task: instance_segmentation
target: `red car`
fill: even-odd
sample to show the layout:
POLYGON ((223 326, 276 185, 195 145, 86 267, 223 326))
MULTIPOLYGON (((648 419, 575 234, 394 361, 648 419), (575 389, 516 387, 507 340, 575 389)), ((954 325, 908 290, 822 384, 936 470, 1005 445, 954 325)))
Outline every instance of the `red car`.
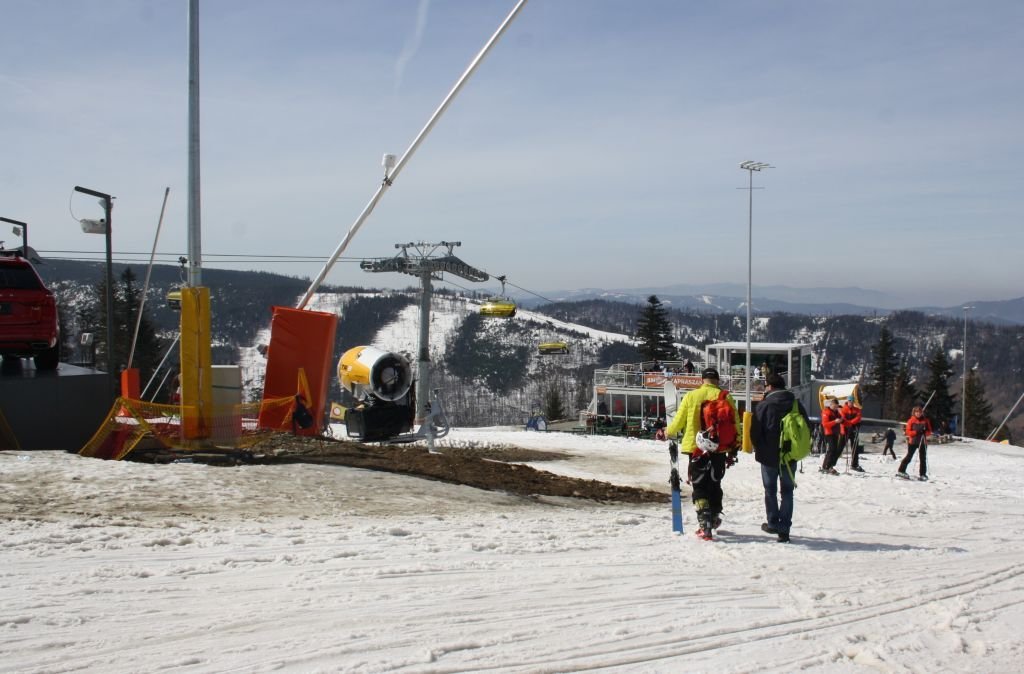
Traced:
POLYGON ((60 338, 57 309, 54 295, 45 285, 31 264, 26 260, 10 251, 3 251, 0 255, 0 353, 6 366, 13 358, 33 357, 38 370, 52 370, 58 367, 60 353, 60 338))

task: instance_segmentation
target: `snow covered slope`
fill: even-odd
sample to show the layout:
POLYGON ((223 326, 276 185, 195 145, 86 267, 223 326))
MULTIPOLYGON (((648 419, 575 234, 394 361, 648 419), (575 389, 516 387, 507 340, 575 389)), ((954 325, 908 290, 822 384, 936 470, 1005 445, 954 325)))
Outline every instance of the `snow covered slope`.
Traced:
MULTIPOLYGON (((332 466, 294 465, 217 468, 196 464, 150 465, 92 460, 58 452, 0 452, 0 628, 0 671, 35 672, 81 670, 113 674, 166 669, 194 672, 568 672, 1019 672, 1024 655, 1024 507, 1024 453, 1012 447, 971 442, 930 447, 931 483, 895 481, 893 462, 866 455, 863 475, 822 476, 809 467, 799 478, 792 544, 779 544, 759 530, 763 509, 759 468, 747 454, 725 477, 726 512, 720 540, 709 544, 692 536, 692 509, 685 507, 687 534, 672 535, 668 505, 603 505, 566 499, 521 498, 405 476, 332 466)), ((536 468, 667 490, 667 453, 662 442, 457 428, 445 442, 485 447, 490 443, 556 450, 564 457, 536 468)))

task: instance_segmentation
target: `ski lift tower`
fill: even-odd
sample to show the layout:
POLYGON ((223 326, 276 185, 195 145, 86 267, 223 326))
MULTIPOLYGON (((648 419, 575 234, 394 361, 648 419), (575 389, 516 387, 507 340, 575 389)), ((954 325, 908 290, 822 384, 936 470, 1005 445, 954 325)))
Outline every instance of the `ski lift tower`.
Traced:
POLYGON ((430 385, 429 358, 429 332, 430 318, 429 314, 432 296, 432 280, 443 280, 442 274, 446 272, 472 282, 484 282, 490 279, 488 274, 467 264, 452 254, 453 247, 461 246, 461 242, 442 241, 438 243, 413 242, 394 245, 401 252, 394 257, 380 260, 363 260, 360 264, 361 269, 371 272, 399 272, 419 277, 421 281, 420 317, 418 350, 415 423, 422 424, 427 417, 430 385), (444 254, 434 256, 441 248, 445 249, 444 254))

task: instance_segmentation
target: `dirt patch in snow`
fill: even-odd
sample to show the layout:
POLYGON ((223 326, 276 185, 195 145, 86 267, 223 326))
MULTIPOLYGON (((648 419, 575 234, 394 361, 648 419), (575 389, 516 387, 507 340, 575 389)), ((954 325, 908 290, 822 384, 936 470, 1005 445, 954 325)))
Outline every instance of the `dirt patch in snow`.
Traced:
POLYGON ((291 438, 283 445, 276 443, 275 449, 259 459, 261 463, 306 463, 340 465, 405 474, 483 489, 528 496, 538 495, 582 498, 605 502, 649 503, 668 501, 668 496, 664 493, 594 480, 564 476, 536 469, 520 462, 536 462, 566 458, 565 452, 548 452, 509 446, 478 448, 445 447, 440 453, 430 453, 425 447, 414 445, 371 445, 349 442, 334 442, 303 438, 291 438))

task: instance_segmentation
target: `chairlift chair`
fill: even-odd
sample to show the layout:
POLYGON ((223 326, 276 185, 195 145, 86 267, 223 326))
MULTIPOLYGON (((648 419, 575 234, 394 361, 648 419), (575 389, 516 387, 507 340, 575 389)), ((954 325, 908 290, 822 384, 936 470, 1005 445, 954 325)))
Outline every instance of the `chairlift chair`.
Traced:
POLYGON ((538 350, 541 355, 560 355, 568 354, 569 348, 567 343, 562 341, 557 341, 553 342, 546 342, 538 345, 538 350))
POLYGON ((485 317, 504 318, 511 318, 515 316, 517 308, 516 303, 505 295, 505 288, 506 276, 494 277, 502 283, 502 291, 500 296, 491 297, 483 303, 480 309, 480 314, 485 317))

